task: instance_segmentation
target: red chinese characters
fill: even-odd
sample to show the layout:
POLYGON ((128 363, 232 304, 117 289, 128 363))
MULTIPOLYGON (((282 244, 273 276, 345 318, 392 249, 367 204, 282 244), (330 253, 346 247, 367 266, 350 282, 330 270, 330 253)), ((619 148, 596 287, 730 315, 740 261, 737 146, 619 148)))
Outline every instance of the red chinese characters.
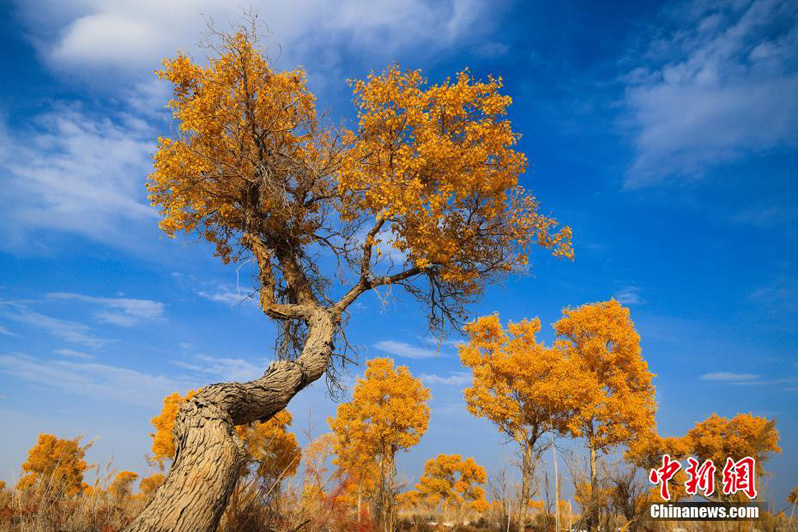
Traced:
POLYGON ((736 462, 729 456, 723 469, 723 494, 728 495, 735 494, 739 492, 745 493, 749 499, 755 499, 757 495, 755 484, 755 459, 751 457, 744 457, 736 462))
POLYGON ((691 456, 688 460, 688 466, 685 471, 688 476, 688 480, 685 484, 687 494, 692 495, 697 495, 699 488, 704 494, 704 496, 709 497, 714 493, 715 489, 714 481, 716 468, 712 460, 708 460, 699 466, 699 462, 691 456))
POLYGON ((660 485, 660 495, 665 500, 669 500, 670 498, 668 483, 681 468, 681 464, 677 461, 673 461, 669 455, 665 454, 662 458, 662 465, 660 468, 650 470, 649 479, 651 483, 660 485))

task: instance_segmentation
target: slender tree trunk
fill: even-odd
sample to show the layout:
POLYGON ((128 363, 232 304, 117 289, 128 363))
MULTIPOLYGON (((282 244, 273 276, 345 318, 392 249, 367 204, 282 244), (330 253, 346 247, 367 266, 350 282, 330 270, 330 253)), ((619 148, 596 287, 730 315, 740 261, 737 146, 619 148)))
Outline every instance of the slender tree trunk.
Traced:
POLYGON ((587 524, 590 531, 597 530, 598 520, 598 483, 597 460, 597 454, 595 444, 592 439, 589 441, 590 463, 590 479, 591 491, 587 524))
POLYGON ((555 484, 555 523, 556 531, 559 532, 560 528, 560 517, 559 496, 560 498, 559 489, 559 481, 558 464, 556 451, 556 447, 552 440, 552 448, 554 468, 555 484))
POLYGON ((533 466, 533 462, 532 449, 528 441, 524 440, 522 444, 523 445, 522 454, 522 478, 521 491, 519 500, 518 519, 518 529, 523 530, 530 501, 531 495, 531 490, 533 466))
POLYGON ((362 503, 362 491, 363 483, 361 478, 358 482, 358 486, 357 509, 357 522, 359 525, 361 521, 362 503))
POLYGON ((327 368, 331 354, 334 323, 332 314, 323 308, 307 312, 308 333, 302 354, 295 360, 285 360, 272 363, 261 378, 247 383, 229 383, 215 384, 204 388, 181 408, 175 422, 174 432, 177 449, 172 466, 164 484, 159 488, 143 511, 125 530, 129 532, 210 532, 216 529, 238 479, 240 469, 245 459, 244 446, 234 427, 258 420, 266 421, 283 409, 295 394, 323 375, 327 368))

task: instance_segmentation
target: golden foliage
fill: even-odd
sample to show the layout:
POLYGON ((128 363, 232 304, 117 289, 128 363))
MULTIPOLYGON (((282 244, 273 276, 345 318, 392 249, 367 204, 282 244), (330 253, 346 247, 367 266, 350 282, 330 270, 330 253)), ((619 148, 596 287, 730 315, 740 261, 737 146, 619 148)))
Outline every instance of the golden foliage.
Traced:
POLYGON ((788 503, 790 503, 794 505, 798 504, 798 487, 796 487, 788 494, 787 499, 786 499, 788 503))
POLYGON ((222 35, 218 53, 203 66, 185 55, 166 60, 158 75, 172 84, 174 94, 169 104, 179 128, 174 138, 160 137, 147 184, 151 203, 161 210, 161 228, 168 234, 197 233, 215 246, 215 253, 226 262, 253 253, 260 269, 261 304, 272 317, 286 318, 275 302, 320 299, 327 281, 307 248, 324 245, 357 273, 359 281, 341 302, 343 309, 364 291, 383 284, 403 283, 422 274, 432 285, 426 301, 437 313, 461 320, 463 307, 494 275, 526 268, 529 248, 538 245, 561 257, 572 257, 570 229, 539 213, 537 200, 517 184, 527 165, 525 156, 514 149, 518 138, 505 114, 512 100, 501 92, 501 79, 475 80, 467 70, 440 84, 429 85, 418 71, 402 71, 394 64, 383 73, 352 83, 358 112, 358 131, 321 127, 303 70, 275 71, 258 45, 254 31, 242 30, 233 35, 222 35), (405 253, 404 271, 392 276, 372 276, 372 249, 381 241, 405 253), (364 242, 358 228, 371 225, 364 242))
POLYGON ((80 437, 70 440, 58 438, 50 434, 39 434, 36 444, 29 450, 27 459, 21 466, 23 471, 27 473, 17 482, 16 489, 22 491, 36 488, 43 486, 55 494, 76 495, 82 492, 83 486, 83 474, 88 468, 84 459, 87 446, 80 446, 80 437))
POLYGON ((464 327, 470 339, 459 350, 460 358, 464 366, 471 368, 473 375, 472 386, 463 390, 468 410, 477 417, 485 417, 497 425, 502 432, 520 443, 534 446, 542 435, 550 429, 560 432, 565 431, 571 416, 580 404, 580 389, 570 384, 574 372, 573 361, 563 357, 561 351, 546 347, 535 339, 541 328, 540 319, 524 320, 519 323, 510 323, 505 331, 502 327, 497 314, 480 318, 464 327))
POLYGON ((779 436, 773 420, 748 414, 738 414, 732 420, 713 413, 709 418, 696 424, 687 434, 686 438, 690 443, 692 453, 702 461, 712 460, 716 467, 716 487, 722 486, 722 473, 726 460, 730 457, 736 461, 749 456, 756 459, 756 476, 761 477, 764 472, 764 463, 772 453, 780 453, 779 436))
POLYGON ((354 388, 352 401, 342 404, 338 407, 336 417, 329 420, 332 431, 344 437, 338 439, 342 442, 353 441, 356 447, 371 457, 386 457, 399 451, 408 449, 417 443, 426 430, 429 418, 429 408, 427 404, 430 393, 417 378, 413 377, 406 366, 394 366, 394 362, 389 358, 375 358, 366 362, 365 378, 359 378, 354 388))
POLYGON ((425 463, 424 472, 415 486, 416 490, 408 493, 406 497, 411 500, 417 501, 431 508, 445 510, 465 505, 478 512, 484 512, 488 506, 485 496, 485 492, 481 485, 487 481, 487 475, 483 467, 479 465, 470 457, 464 460, 459 454, 440 454, 425 463))
POLYGON ((172 432, 178 411, 185 401, 197 394, 198 390, 189 390, 183 397, 179 393, 175 392, 164 398, 162 410, 160 414, 152 418, 151 422, 156 431, 150 434, 153 440, 152 448, 153 456, 153 460, 157 462, 163 467, 164 460, 173 459, 176 449, 173 434, 172 432))
POLYGON ((165 480, 165 476, 160 473, 156 473, 148 477, 143 478, 140 483, 139 487, 142 494, 146 496, 150 496, 163 484, 165 480))
MULTIPOLYGON (((292 421, 292 415, 286 410, 282 410, 265 422, 256 422, 249 425, 236 427, 237 434, 244 440, 247 453, 247 465, 241 474, 247 474, 250 464, 257 464, 254 473, 268 482, 276 482, 294 475, 299 464, 301 452, 294 434, 287 431, 292 421)), ((156 432, 150 434, 153 439, 152 451, 154 454, 153 459, 162 465, 164 461, 173 458, 175 453, 175 444, 172 432, 178 411, 185 401, 196 395, 197 390, 191 390, 183 396, 176 392, 164 398, 162 412, 151 420, 156 432)))
POLYGON ((395 366, 391 358, 376 358, 366 362, 365 378, 358 378, 351 401, 338 406, 336 417, 328 420, 335 437, 336 463, 347 480, 347 501, 351 503, 353 499, 371 496, 376 488, 379 519, 389 519, 390 510, 386 501, 392 486, 395 473, 395 456, 398 451, 408 449, 416 444, 427 429, 429 418, 429 408, 427 404, 430 394, 419 379, 413 377, 406 366, 395 366))
POLYGON ((655 423, 654 416, 656 409, 652 380, 653 376, 641 354, 640 338, 631 319, 629 310, 614 300, 564 309, 562 318, 553 325, 559 338, 555 345, 572 363, 572 380, 581 392, 579 407, 567 425, 573 435, 587 438, 595 450, 602 450, 634 439, 638 436, 650 432, 655 423))
POLYGON ((260 216, 256 223, 268 224, 273 231, 282 232, 287 229, 305 238, 315 230, 313 218, 318 211, 317 204, 294 210, 283 201, 286 188, 293 180, 307 200, 314 195, 322 196, 329 193, 330 184, 312 171, 315 166, 325 167, 319 144, 324 143, 324 135, 319 132, 313 95, 308 91, 304 72, 300 69, 284 72, 274 72, 249 33, 239 32, 225 39, 220 56, 211 60, 207 66, 198 65, 185 55, 164 62, 164 69, 158 72, 159 77, 172 83, 175 95, 169 104, 179 125, 179 138, 160 138, 154 160, 155 171, 149 176, 148 187, 152 204, 160 207, 163 217, 160 226, 168 234, 197 231, 216 247, 216 252, 225 262, 230 260, 235 242, 230 240, 256 222, 251 217, 256 211, 260 216), (259 190, 252 185, 260 179, 272 186, 259 190))
POLYGON ((353 144, 343 160, 340 173, 341 211, 345 218, 357 218, 365 211, 390 222, 390 245, 407 254, 409 263, 422 269, 432 265, 439 266, 442 280, 470 292, 478 289, 482 271, 487 267, 500 271, 510 271, 527 265, 526 252, 530 243, 554 250, 554 255, 572 257, 569 227, 557 230, 555 221, 537 213, 537 201, 518 187, 518 179, 527 166, 525 155, 513 149, 518 139, 505 115, 512 98, 500 93, 501 79, 475 80, 467 70, 440 84, 430 86, 419 71, 403 71, 395 64, 379 75, 370 75, 367 80, 352 82, 359 115, 359 134, 350 136, 353 144))
POLYGON ((294 475, 300 463, 301 452, 295 435, 287 430, 292 421, 292 415, 286 410, 282 410, 265 422, 256 422, 250 425, 235 427, 239 434, 245 442, 248 460, 256 464, 255 474, 266 481, 270 485, 281 481, 294 475))
POLYGON ((132 494, 132 484, 137 480, 139 475, 137 473, 129 471, 122 471, 116 475, 114 479, 108 488, 108 491, 111 496, 118 499, 123 499, 132 494))
MULTIPOLYGON (((639 436, 629 443, 625 456, 630 462, 644 470, 646 474, 652 469, 656 469, 662 466, 662 456, 667 454, 675 461, 682 461, 692 455, 691 444, 688 438, 669 437, 664 438, 652 431, 639 436)), ((669 482, 670 501, 679 501, 688 497, 686 485, 687 477, 683 466, 669 482)), ((662 501, 660 487, 654 486, 649 489, 648 499, 662 501)))

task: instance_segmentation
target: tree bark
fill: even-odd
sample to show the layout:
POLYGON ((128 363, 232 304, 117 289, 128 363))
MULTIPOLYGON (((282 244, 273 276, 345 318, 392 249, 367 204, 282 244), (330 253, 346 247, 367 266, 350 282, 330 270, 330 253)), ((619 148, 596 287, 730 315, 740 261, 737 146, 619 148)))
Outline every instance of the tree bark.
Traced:
POLYGON ((589 442, 590 462, 590 479, 591 489, 588 518, 587 521, 588 530, 597 530, 598 522, 598 484, 597 461, 597 454, 594 442, 593 443, 592 438, 589 442))
POLYGON ((235 430, 235 426, 269 419, 284 408, 295 394, 325 374, 330 359, 334 329, 334 314, 327 310, 318 308, 306 309, 308 333, 302 353, 296 360, 285 360, 272 363, 261 378, 247 383, 229 383, 215 384, 204 388, 181 408, 175 422, 174 432, 177 449, 172 466, 164 484, 159 488, 144 510, 125 530, 129 532, 210 532, 216 529, 238 479, 238 474, 245 459, 244 445, 235 430))
POLYGON ((530 503, 531 493, 531 486, 533 479, 533 449, 528 440, 524 439, 522 442, 522 483, 520 493, 518 513, 518 529, 522 531, 525 524, 527 512, 530 503))

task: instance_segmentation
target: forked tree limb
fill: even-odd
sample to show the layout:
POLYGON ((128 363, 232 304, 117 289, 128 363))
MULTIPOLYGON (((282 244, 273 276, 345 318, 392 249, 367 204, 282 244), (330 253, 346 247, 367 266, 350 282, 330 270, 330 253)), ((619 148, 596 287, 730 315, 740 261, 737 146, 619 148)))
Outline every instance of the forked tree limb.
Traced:
POLYGON ((243 443, 234 427, 258 420, 266 421, 283 409, 298 392, 321 377, 327 369, 331 357, 336 315, 325 309, 315 308, 307 319, 308 333, 302 353, 296 360, 285 360, 272 363, 261 378, 245 383, 227 383, 215 384, 202 389, 180 409, 175 424, 176 452, 172 466, 165 482, 156 492, 144 510, 125 530, 129 532, 206 532, 215 531, 235 487, 246 454, 243 443))

